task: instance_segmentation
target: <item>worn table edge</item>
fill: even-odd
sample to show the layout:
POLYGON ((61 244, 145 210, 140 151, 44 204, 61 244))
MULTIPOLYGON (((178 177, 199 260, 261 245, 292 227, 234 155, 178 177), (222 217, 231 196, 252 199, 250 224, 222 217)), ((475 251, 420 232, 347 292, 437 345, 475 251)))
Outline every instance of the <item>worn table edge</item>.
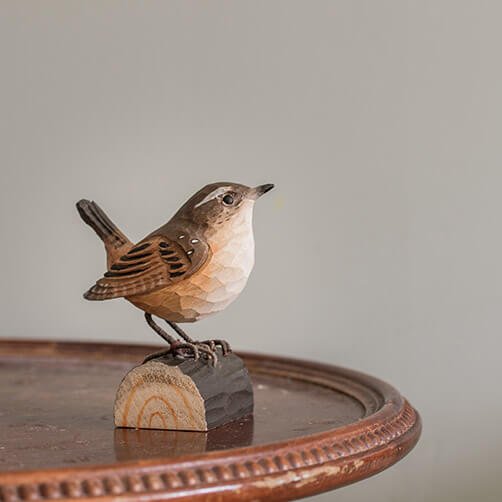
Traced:
MULTIPOLYGON (((139 500, 205 499, 211 495, 220 500, 245 500, 265 498, 272 493, 274 500, 289 500, 294 489, 295 498, 322 492, 357 481, 382 471, 404 457, 417 444, 421 431, 421 419, 416 410, 390 385, 366 374, 335 366, 288 358, 237 352, 245 361, 251 372, 273 374, 308 381, 329 387, 330 383, 343 392, 344 381, 351 396, 359 392, 368 415, 357 422, 330 430, 285 441, 205 453, 202 457, 193 455, 174 458, 121 462, 105 465, 81 466, 32 471, 16 471, 0 473, 0 501, 95 499, 139 500)), ((151 346, 9 339, 0 341, 0 357, 44 357, 86 359, 109 361, 122 361, 139 362, 144 354, 155 348, 151 346)))

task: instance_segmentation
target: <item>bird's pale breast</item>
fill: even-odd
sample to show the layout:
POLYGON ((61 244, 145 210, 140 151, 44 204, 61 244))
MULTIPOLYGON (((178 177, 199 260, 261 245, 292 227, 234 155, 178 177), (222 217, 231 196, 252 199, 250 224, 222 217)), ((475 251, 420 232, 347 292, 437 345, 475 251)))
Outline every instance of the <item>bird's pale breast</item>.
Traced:
POLYGON ((216 232, 208 241, 212 254, 205 265, 198 271, 188 278, 157 291, 129 299, 136 306, 152 314, 174 322, 193 322, 224 309, 237 298, 245 286, 254 264, 254 239, 252 229, 252 205, 248 211, 243 211, 238 220, 216 232))

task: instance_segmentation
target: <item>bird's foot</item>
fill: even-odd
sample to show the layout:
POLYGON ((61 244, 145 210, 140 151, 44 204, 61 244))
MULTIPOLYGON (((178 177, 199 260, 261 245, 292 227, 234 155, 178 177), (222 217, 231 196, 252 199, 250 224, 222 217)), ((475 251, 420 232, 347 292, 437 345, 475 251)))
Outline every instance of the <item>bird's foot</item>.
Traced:
POLYGON ((212 349, 208 344, 197 342, 198 343, 184 342, 175 342, 171 344, 169 348, 149 355, 143 360, 143 364, 153 359, 165 356, 170 355, 184 359, 192 359, 197 360, 203 357, 210 361, 213 367, 216 365, 218 359, 217 357, 216 350, 212 349))
POLYGON ((203 343, 193 342, 179 342, 171 349, 173 354, 178 357, 185 359, 191 359, 197 360, 201 357, 207 358, 211 362, 212 366, 216 366, 218 358, 215 350, 214 350, 208 345, 203 343))
POLYGON ((214 339, 212 340, 207 340, 200 342, 195 342, 198 344, 202 344, 207 346, 214 352, 216 352, 217 347, 221 347, 223 357, 233 352, 232 351, 230 344, 226 341, 221 339, 214 339))

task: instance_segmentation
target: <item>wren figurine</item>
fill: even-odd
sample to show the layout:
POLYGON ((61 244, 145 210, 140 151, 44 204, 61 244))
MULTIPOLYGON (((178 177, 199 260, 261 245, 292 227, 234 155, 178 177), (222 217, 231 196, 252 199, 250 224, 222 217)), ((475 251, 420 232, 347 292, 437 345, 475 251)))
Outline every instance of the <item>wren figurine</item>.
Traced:
POLYGON ((222 339, 202 341, 193 340, 177 324, 197 321, 205 317, 223 310, 239 296, 245 286, 254 264, 254 241, 252 225, 252 218, 255 201, 273 188, 273 184, 266 184, 253 188, 236 183, 220 182, 207 185, 192 196, 168 222, 134 245, 94 201, 82 200, 77 203, 78 210, 83 220, 91 226, 104 243, 107 255, 108 271, 83 296, 88 300, 106 300, 123 297, 145 312, 145 318, 150 327, 170 345, 167 349, 147 356, 146 361, 168 355, 179 358, 198 360, 201 356, 216 365, 218 352, 225 356, 231 352, 230 344, 222 339), (162 329, 153 319, 154 315, 166 321, 182 340, 175 338, 162 329))

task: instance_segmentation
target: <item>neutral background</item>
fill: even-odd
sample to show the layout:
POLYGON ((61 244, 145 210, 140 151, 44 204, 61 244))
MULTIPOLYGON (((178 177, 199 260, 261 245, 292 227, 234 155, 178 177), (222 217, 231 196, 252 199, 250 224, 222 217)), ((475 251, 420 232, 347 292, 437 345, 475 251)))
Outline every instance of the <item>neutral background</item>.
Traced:
POLYGON ((156 335, 145 325, 141 313, 123 301, 88 303, 80 295, 104 269, 104 252, 96 237, 78 218, 73 202, 84 196, 97 200, 132 238, 139 238, 168 219, 186 197, 208 181, 229 180, 252 184, 275 182, 278 188, 256 206, 257 264, 245 293, 225 313, 193 326, 191 333, 200 337, 228 336, 237 348, 298 356, 353 367, 381 377, 397 386, 423 414, 424 432, 420 444, 404 461, 379 476, 315 499, 345 501, 500 501, 501 451, 500 337, 502 292, 502 180, 501 3, 496 1, 217 1, 121 2, 57 1, 31 2, 3 0, 0 4, 0 231, 2 336, 157 343, 156 335))

